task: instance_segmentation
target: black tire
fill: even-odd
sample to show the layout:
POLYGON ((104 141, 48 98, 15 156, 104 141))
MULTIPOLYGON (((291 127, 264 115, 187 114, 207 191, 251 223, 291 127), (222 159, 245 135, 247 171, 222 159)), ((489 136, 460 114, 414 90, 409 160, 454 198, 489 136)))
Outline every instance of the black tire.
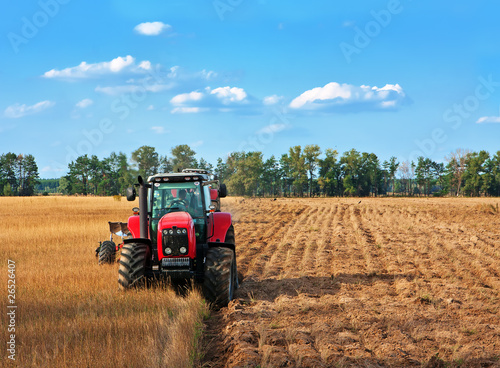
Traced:
MULTIPOLYGON (((239 283, 237 269, 236 253, 234 252, 233 273, 233 277, 234 287, 235 291, 239 286, 239 283)), ((225 243, 229 243, 235 245, 235 239, 234 228, 231 224, 226 234, 225 241, 225 243)))
POLYGON ((119 276, 118 278, 119 288, 123 290, 132 288, 133 287, 140 287, 145 284, 147 264, 151 256, 149 247, 145 244, 137 243, 130 243, 124 245, 122 249, 119 264, 119 276))
POLYGON ((220 247, 214 247, 207 250, 204 276, 203 291, 205 298, 219 308, 227 306, 228 304, 233 298, 235 286, 234 281, 234 253, 231 249, 220 247))
POLYGON ((98 256, 98 263, 99 265, 106 264, 112 264, 115 262, 116 256, 116 245, 114 242, 110 241, 105 241, 101 244, 98 256))

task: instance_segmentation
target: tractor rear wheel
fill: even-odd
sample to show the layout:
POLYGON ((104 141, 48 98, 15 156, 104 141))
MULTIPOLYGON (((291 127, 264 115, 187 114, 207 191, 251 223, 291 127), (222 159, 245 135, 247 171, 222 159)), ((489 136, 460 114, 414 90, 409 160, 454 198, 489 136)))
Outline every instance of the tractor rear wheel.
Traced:
POLYGON ((107 264, 112 264, 115 262, 116 254, 116 246, 114 242, 107 240, 109 241, 105 241, 101 244, 98 256, 98 263, 99 265, 109 263, 107 264))
POLYGON ((121 253, 119 264, 119 274, 118 281, 120 289, 128 289, 134 287, 139 287, 145 285, 146 271, 148 260, 151 258, 150 249, 146 244, 136 243, 128 243, 123 246, 121 253))
MULTIPOLYGON (((225 239, 225 243, 229 243, 235 245, 235 239, 234 228, 231 224, 227 231, 225 239)), ((233 271, 233 275, 234 279, 233 280, 234 284, 234 288, 237 289, 239 286, 238 276, 237 269, 236 254, 234 253, 233 271)))
POLYGON ((205 297, 208 301, 213 303, 218 307, 225 307, 233 298, 234 288, 235 290, 234 275, 234 253, 231 249, 220 247, 214 247, 207 250, 204 276, 203 291, 205 297))

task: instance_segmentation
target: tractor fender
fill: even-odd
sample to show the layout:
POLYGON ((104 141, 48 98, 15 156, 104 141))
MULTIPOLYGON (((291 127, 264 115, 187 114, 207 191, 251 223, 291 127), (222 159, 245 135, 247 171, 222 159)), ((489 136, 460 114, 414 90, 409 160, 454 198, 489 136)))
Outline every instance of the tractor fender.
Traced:
POLYGON ((218 242, 223 243, 225 242, 226 234, 229 228, 232 224, 232 218, 230 213, 222 212, 215 212, 210 214, 208 218, 208 227, 207 231, 209 235, 211 235, 208 239, 208 243, 214 243, 218 242))
MULTIPOLYGON (((133 238, 140 238, 140 216, 136 215, 134 215, 129 217, 127 224, 127 226, 131 233, 133 238)), ((149 223, 148 225, 148 237, 149 235, 149 223)))
MULTIPOLYGON (((124 239, 124 244, 134 243, 138 243, 145 244, 149 249, 151 255, 153 255, 153 251, 154 251, 151 240, 146 238, 130 238, 128 239, 124 239)), ((147 266, 150 267, 151 265, 151 260, 149 260, 147 266)))
POLYGON ((135 215, 129 217, 127 225, 131 233, 133 238, 139 238, 140 234, 140 223, 139 216, 135 215))

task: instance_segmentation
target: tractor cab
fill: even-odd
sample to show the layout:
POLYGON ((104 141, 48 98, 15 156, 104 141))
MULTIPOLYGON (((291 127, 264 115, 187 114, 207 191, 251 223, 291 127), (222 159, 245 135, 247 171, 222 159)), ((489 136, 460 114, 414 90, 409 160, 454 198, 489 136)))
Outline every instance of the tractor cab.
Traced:
MULTIPOLYGON (((120 261, 119 284, 124 290, 152 276, 167 276, 173 279, 184 279, 193 278, 196 282, 203 283, 209 300, 224 304, 231 300, 233 291, 237 287, 235 243, 231 215, 220 211, 220 198, 226 196, 225 184, 220 185, 217 179, 207 171, 196 169, 187 169, 180 173, 166 173, 150 176, 146 182, 138 176, 139 214, 130 217, 128 223, 132 238, 126 240, 120 261), (218 273, 225 269, 224 278, 228 280, 222 284, 218 273)), ((137 194, 134 188, 128 188, 127 193, 127 200, 135 200, 137 194)))
POLYGON ((210 183, 206 178, 199 175, 187 175, 182 173, 180 174, 170 174, 167 176, 160 174, 150 178, 149 180, 152 184, 149 194, 149 207, 148 212, 151 212, 150 229, 152 236, 152 242, 156 241, 156 236, 160 220, 166 215, 177 212, 186 212, 192 218, 197 242, 202 242, 206 239, 207 231, 207 218, 211 211, 210 183))

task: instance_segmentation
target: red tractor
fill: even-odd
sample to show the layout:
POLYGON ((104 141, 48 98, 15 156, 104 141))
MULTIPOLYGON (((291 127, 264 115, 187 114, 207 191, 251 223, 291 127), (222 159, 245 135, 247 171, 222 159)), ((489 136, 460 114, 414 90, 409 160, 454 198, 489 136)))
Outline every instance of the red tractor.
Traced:
MULTIPOLYGON (((207 171, 195 169, 186 169, 179 173, 156 174, 150 177, 146 183, 140 175, 138 181, 139 213, 130 217, 127 225, 133 237, 125 240, 119 260, 119 288, 127 289, 144 284, 147 279, 152 278, 169 277, 173 282, 191 279, 202 286, 205 298, 219 307, 225 306, 232 300, 234 292, 238 285, 235 245, 235 238, 231 215, 220 211, 220 198, 226 197, 226 186, 221 184, 207 171)), ((136 188, 127 188, 127 199, 132 202, 136 197, 136 188)))

